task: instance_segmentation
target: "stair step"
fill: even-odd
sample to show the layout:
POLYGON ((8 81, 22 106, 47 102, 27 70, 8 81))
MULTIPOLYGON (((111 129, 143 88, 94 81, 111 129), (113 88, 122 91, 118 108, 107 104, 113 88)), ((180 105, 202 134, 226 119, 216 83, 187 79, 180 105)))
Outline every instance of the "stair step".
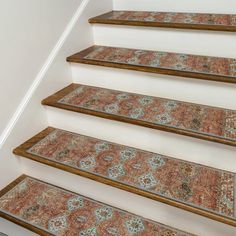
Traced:
POLYGON ((68 62, 88 64, 102 66, 146 72, 193 78, 223 82, 236 83, 236 59, 231 58, 215 57, 204 56, 185 54, 166 52, 124 48, 95 45, 67 58, 68 62))
POLYGON ((190 103, 149 96, 112 90, 84 85, 72 84, 51 96, 43 100, 42 104, 63 109, 114 120, 165 131, 197 138, 229 145, 236 146, 236 111, 190 103))
POLYGON ((88 21, 91 23, 111 24, 120 25, 138 26, 155 27, 176 28, 185 29, 204 30, 225 31, 236 32, 236 14, 218 14, 196 13, 168 12, 161 12, 139 11, 112 11, 102 15, 92 18, 88 21))
POLYGON ((235 174, 225 171, 177 159, 159 154, 153 153, 130 147, 58 129, 49 127, 14 150, 14 154, 54 167, 100 182, 158 201, 216 220, 231 225, 236 226, 235 196, 235 174))
POLYGON ((16 180, 0 192, 0 216, 7 219, 28 229, 43 236, 60 235, 82 236, 89 235, 119 235, 126 236, 135 234, 140 236, 168 235, 190 236, 191 234, 171 228, 165 225, 154 222, 110 206, 61 188, 41 181, 31 177, 24 175, 16 180))

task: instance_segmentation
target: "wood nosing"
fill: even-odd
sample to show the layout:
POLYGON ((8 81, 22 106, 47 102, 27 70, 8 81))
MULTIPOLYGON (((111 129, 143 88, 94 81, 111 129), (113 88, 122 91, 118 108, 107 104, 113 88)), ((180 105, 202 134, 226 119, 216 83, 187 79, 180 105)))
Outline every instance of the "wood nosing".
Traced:
POLYGON ((74 174, 96 181, 116 188, 136 194, 153 200, 161 202, 165 204, 185 210, 220 222, 234 226, 236 226, 236 221, 227 217, 222 216, 218 214, 215 214, 209 211, 192 206, 158 195, 126 184, 118 182, 108 178, 104 177, 88 172, 57 162, 35 155, 26 151, 33 146, 52 132, 56 128, 49 127, 44 130, 35 136, 24 143, 14 150, 14 154, 18 155, 37 162, 43 164, 74 174))

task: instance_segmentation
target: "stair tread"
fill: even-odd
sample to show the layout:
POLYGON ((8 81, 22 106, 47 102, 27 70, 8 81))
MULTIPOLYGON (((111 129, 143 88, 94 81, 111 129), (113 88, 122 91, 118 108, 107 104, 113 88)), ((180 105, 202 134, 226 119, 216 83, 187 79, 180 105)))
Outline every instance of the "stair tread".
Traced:
POLYGON ((191 234, 175 229, 159 223, 154 222, 99 202, 53 185, 49 184, 28 176, 23 175, 11 184, 0 193, 0 215, 28 229, 41 235, 53 235, 62 236, 69 235, 74 236, 81 235, 114 235, 112 234, 127 236, 135 233, 140 236, 155 235, 158 233, 183 236, 190 236, 191 234))
POLYGON ((177 207, 235 226, 236 226, 235 195, 235 174, 225 171, 205 166, 142 150, 82 135, 59 129, 49 127, 14 150, 15 154, 21 156, 76 174, 128 191, 177 207))
POLYGON ((186 54, 146 50, 122 48, 118 47, 111 47, 95 45, 67 58, 68 62, 80 63, 124 69, 134 70, 153 73, 187 77, 198 79, 217 81, 221 82, 236 83, 236 59, 231 58, 215 57, 186 54))
POLYGON ((89 20, 90 23, 113 24, 120 25, 143 26, 152 27, 180 28, 185 29, 208 30, 225 31, 236 32, 236 14, 223 14, 201 13, 194 13, 172 12, 165 12, 143 11, 112 11, 107 13, 94 17, 89 20))
POLYGON ((71 84, 71 85, 52 95, 42 101, 42 104, 68 110, 114 120, 147 127, 160 130, 179 134, 229 145, 236 146, 236 111, 196 104, 161 98, 113 90, 77 84, 71 84))

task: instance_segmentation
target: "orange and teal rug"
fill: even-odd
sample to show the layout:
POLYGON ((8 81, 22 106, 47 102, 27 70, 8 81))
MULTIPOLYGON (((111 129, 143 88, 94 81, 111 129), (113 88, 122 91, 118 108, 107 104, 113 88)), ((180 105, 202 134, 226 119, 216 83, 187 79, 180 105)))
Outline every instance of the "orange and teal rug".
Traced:
POLYGON ((110 20, 128 21, 145 22, 158 22, 162 23, 183 24, 206 25, 210 25, 231 26, 236 26, 236 14, 218 14, 196 13, 192 13, 170 12, 161 12, 139 11, 113 11, 100 16, 99 18, 110 20))
POLYGON ((191 13, 169 12, 161 12, 139 11, 113 11, 108 13, 107 13, 96 18, 100 18, 110 20, 128 21, 143 22, 156 22, 161 23, 182 24, 201 25, 218 26, 236 26, 236 14, 218 14, 196 13, 191 13))
POLYGON ((167 70, 181 71, 185 72, 194 73, 206 74, 218 76, 222 76, 232 78, 232 80, 236 78, 236 59, 195 55, 187 54, 165 52, 161 52, 148 50, 132 49, 115 47, 99 46, 93 46, 89 52, 83 55, 83 59, 113 63, 136 66, 156 68, 167 70))
POLYGON ((0 212, 14 218, 18 223, 21 222, 28 224, 35 229, 39 229, 46 233, 43 235, 68 236, 153 236, 190 236, 192 235, 143 218, 93 200, 49 184, 40 181, 30 177, 25 176, 7 192, 0 197, 0 212))
POLYGON ((113 182, 127 186, 130 186, 138 190, 143 191, 176 203, 180 203, 185 206, 192 207, 195 211, 199 209, 205 212, 221 216, 231 220, 235 222, 236 218, 235 203, 235 174, 229 172, 200 165, 162 155, 141 150, 81 135, 57 129, 53 129, 46 137, 39 141, 26 151, 30 155, 34 155, 38 160, 43 159, 87 173, 94 175, 113 182))
POLYGON ((75 85, 67 95, 57 101, 58 104, 62 104, 77 108, 80 108, 88 110, 130 119, 137 121, 146 122, 149 124, 157 125, 164 128, 168 128, 190 133, 193 135, 204 136, 207 138, 216 138, 220 141, 229 141, 236 144, 236 111, 190 103, 137 94, 118 91, 83 85, 75 85))

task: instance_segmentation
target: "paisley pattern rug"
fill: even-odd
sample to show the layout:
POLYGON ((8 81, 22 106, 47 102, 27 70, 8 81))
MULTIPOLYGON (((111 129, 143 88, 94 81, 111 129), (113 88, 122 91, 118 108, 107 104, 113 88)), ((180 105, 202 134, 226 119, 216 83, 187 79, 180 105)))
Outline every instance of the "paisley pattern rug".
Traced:
POLYGON ((175 24, 176 23, 184 24, 207 25, 215 25, 232 26, 236 26, 236 15, 230 14, 232 15, 226 14, 214 14, 192 13, 187 13, 165 12, 158 12, 136 11, 112 11, 112 12, 102 15, 103 20, 104 19, 114 20, 129 21, 159 22, 164 23, 171 23, 175 24))
POLYGON ((235 219, 235 178, 235 174, 200 165, 137 149, 112 143, 105 141, 73 133, 57 129, 55 129, 44 138, 33 146, 27 152, 45 159, 86 172, 130 186, 161 196, 165 198, 191 206, 229 218, 235 219))
POLYGON ((140 217, 87 198, 85 197, 51 185, 39 181, 30 177, 26 177, 10 191, 0 198, 0 211, 32 225, 56 236, 135 236, 192 236, 189 234, 166 226, 140 217))
POLYGON ((163 52, 153 51, 147 50, 131 49, 114 47, 98 46, 94 46, 92 51, 85 55, 84 55, 83 59, 115 63, 137 66, 141 66, 155 68, 196 73, 213 75, 218 76, 230 77, 236 78, 236 59, 216 57, 202 56, 186 54, 163 52))
POLYGON ((154 97, 117 91, 101 88, 82 85, 77 85, 79 87, 58 101, 58 103, 100 112, 115 115, 115 116, 124 117, 135 120, 143 121, 165 127, 176 128, 176 129, 218 138, 236 142, 236 111, 205 106, 201 105, 182 102, 154 97))

